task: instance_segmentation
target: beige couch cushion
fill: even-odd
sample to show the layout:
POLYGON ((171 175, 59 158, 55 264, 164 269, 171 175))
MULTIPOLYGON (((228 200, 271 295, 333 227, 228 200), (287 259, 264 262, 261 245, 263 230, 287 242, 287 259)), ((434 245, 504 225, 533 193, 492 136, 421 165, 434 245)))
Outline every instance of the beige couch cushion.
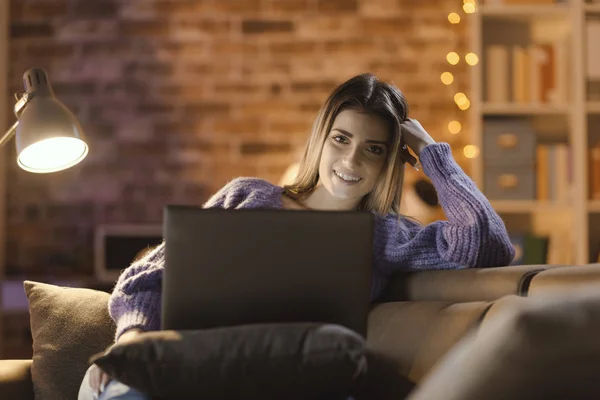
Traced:
POLYGON ((474 400, 587 399, 594 399, 600 397, 600 380, 597 375, 600 370, 600 290, 588 290, 567 294, 526 298, 510 296, 496 302, 478 332, 473 331, 448 353, 434 368, 408 400, 429 400, 434 399, 457 400, 474 400))
POLYGON ((394 274, 383 296, 381 301, 436 301, 459 302, 493 301, 503 296, 510 295, 526 295, 529 283, 534 276, 542 271, 565 267, 556 265, 522 265, 497 268, 471 268, 459 270, 445 270, 414 272, 402 272, 394 274))
POLYGON ((370 351, 392 364, 401 375, 407 377, 414 382, 419 382, 422 378, 440 358, 472 328, 477 326, 489 307, 489 303, 479 302, 456 304, 444 302, 394 302, 380 304, 374 307, 369 316, 369 329, 367 337, 367 343, 370 351))
POLYGON ((591 264, 582 266, 573 266, 555 269, 551 269, 538 273, 532 280, 529 289, 528 296, 532 297, 564 291, 570 292, 587 286, 593 284, 600 286, 600 264, 591 264))
POLYGON ((82 379, 89 365, 88 360, 92 355, 104 350, 113 342, 115 330, 114 324, 108 313, 108 293, 82 288, 65 288, 37 282, 25 281, 24 287, 29 303, 30 320, 33 342, 33 360, 31 371, 36 400, 55 400, 76 399, 82 379))

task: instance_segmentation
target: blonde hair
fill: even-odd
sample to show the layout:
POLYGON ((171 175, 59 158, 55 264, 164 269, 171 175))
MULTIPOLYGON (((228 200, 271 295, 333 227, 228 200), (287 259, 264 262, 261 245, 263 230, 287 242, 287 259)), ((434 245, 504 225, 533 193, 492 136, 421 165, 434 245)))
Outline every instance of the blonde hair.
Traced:
POLYGON ((404 174, 404 166, 405 160, 401 151, 402 142, 401 123, 408 118, 408 107, 405 97, 399 89, 392 85, 381 81, 374 74, 362 74, 352 78, 338 86, 330 95, 320 110, 314 122, 311 134, 304 151, 299 167, 298 173, 293 183, 283 186, 287 194, 299 199, 305 198, 313 192, 319 180, 319 166, 323 147, 335 119, 340 112, 350 109, 375 115, 384 118, 392 128, 392 140, 383 169, 373 190, 362 199, 358 209, 372 211, 383 216, 391 212, 399 214, 404 174))

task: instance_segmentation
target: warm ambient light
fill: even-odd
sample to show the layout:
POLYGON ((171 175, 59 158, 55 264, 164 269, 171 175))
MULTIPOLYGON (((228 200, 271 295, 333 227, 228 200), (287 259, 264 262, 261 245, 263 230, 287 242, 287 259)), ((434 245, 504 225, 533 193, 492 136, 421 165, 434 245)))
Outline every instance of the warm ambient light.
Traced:
POLYGON ((458 107, 463 111, 465 111, 470 108, 470 101, 467 99, 466 101, 460 104, 458 104, 458 107))
POLYGON ((455 103, 460 106, 461 105, 462 105, 469 101, 468 100, 465 94, 461 92, 459 92, 455 94, 454 99, 455 103))
POLYGON ((445 72, 441 74, 441 80, 445 85, 449 85, 454 81, 454 77, 452 73, 448 72, 445 72))
POLYGON ((468 158, 471 159, 477 157, 479 153, 479 150, 477 146, 473 145, 466 145, 463 149, 463 153, 467 159, 468 158))
POLYGON ((453 12, 449 14, 448 17, 449 22, 453 24, 457 24, 459 23, 461 19, 458 13, 453 12))
POLYGON ((461 132, 462 127, 460 122, 455 120, 456 121, 453 121, 449 122, 448 127, 449 132, 452 134, 457 134, 461 132))
POLYGON ((476 8, 476 7, 474 3, 466 3, 464 4, 463 5, 463 9, 465 13, 470 14, 475 12, 476 8))
POLYGON ((465 60, 469 65, 473 66, 477 64, 479 60, 478 56, 474 53, 469 53, 465 55, 465 60))
POLYGON ((455 52, 451 52, 449 53, 448 53, 446 58, 449 64, 450 63, 452 65, 457 65, 460 59, 459 55, 455 52))
POLYGON ((18 100, 14 108, 14 112, 18 120, 0 139, 0 148, 14 136, 16 136, 17 164, 23 169, 30 172, 41 173, 55 172, 69 168, 77 164, 85 158, 89 150, 82 130, 76 118, 68 108, 55 97, 46 73, 43 69, 34 68, 25 72, 23 79, 25 91, 16 95, 18 100))
POLYGON ((70 167, 80 162, 88 154, 88 147, 82 140, 70 137, 57 137, 39 141, 29 146, 22 151, 18 158, 18 163, 20 167, 29 172, 42 173, 47 173, 59 171, 70 167))

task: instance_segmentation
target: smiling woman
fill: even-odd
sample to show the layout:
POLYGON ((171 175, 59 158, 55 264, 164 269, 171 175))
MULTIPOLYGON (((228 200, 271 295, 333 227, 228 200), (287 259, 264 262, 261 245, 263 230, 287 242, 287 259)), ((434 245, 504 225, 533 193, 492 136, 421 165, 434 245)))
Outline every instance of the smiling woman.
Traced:
MULTIPOLYGON (((303 155, 295 182, 282 187, 258 178, 238 178, 231 181, 204 204, 205 208, 245 209, 252 208, 271 208, 329 210, 354 210, 374 213, 373 252, 373 267, 371 297, 374 301, 381 295, 393 273, 397 271, 415 271, 472 267, 490 267, 508 265, 514 257, 514 251, 503 222, 477 187, 452 158, 450 147, 447 143, 436 143, 417 121, 409 118, 406 99, 399 89, 378 79, 373 74, 363 74, 348 80, 333 91, 319 112, 303 155), (408 150, 418 157, 438 194, 439 201, 448 219, 423 226, 399 214, 405 163, 416 166, 418 160, 408 150)), ((160 329, 161 285, 164 266, 165 247, 163 243, 125 269, 119 278, 110 299, 110 314, 117 324, 116 340, 128 340, 140 331, 151 331, 160 329)), ((99 391, 103 384, 127 392, 128 388, 109 379, 92 366, 82 387, 82 392, 99 391)))

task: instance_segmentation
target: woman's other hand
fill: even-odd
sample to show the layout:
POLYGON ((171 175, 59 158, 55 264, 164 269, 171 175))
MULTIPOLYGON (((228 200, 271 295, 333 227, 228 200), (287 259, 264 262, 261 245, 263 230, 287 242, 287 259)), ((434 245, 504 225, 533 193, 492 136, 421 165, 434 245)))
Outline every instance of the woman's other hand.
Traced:
MULTIPOLYGON (((90 367, 89 376, 89 383, 93 390, 98 396, 103 390, 110 380, 112 378, 95 364, 90 367)), ((129 341, 143 332, 139 329, 132 329, 123 333, 118 339, 117 343, 125 343, 129 341)))
MULTIPOLYGON (((420 157, 421 151, 428 145, 436 142, 416 119, 408 119, 402 123, 402 143, 406 144, 416 155, 418 157, 420 157)), ((407 160, 410 164, 414 166, 417 160, 411 155, 407 160)))

